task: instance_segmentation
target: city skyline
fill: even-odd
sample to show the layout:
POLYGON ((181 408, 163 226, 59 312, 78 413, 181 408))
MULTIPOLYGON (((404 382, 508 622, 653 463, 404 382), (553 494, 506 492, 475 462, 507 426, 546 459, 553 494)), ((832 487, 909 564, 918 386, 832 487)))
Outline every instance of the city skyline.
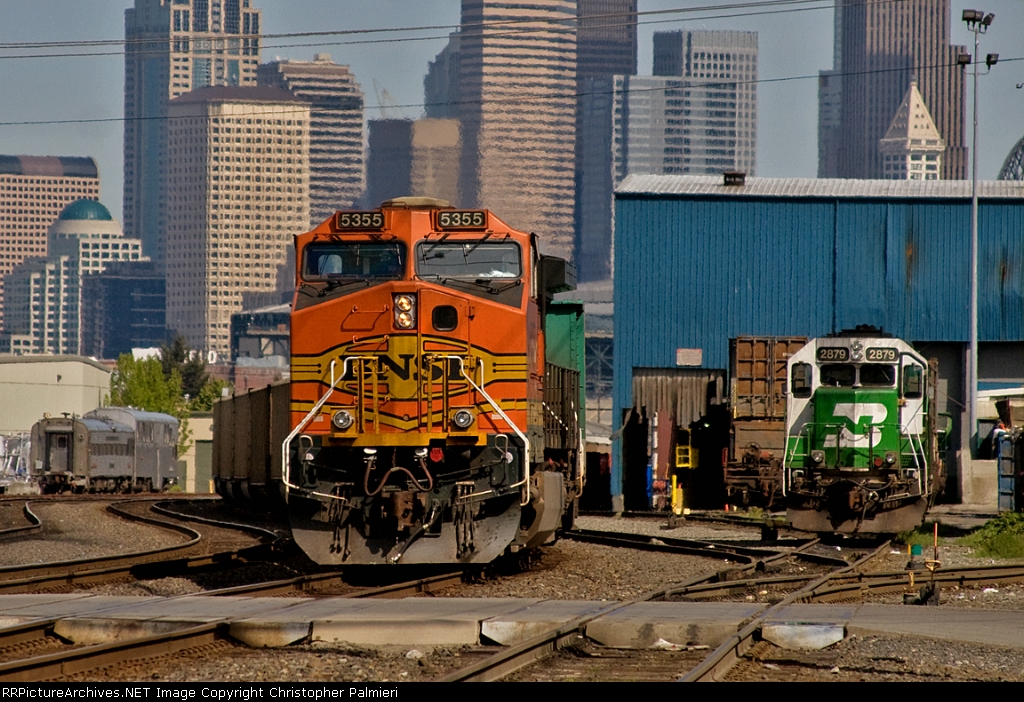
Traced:
MULTIPOLYGON (((0 76, 0 88, 9 98, 0 108, 0 123, 61 119, 110 121, 56 125, 0 125, 0 153, 94 156, 101 168, 101 199, 117 217, 122 213, 123 100, 124 58, 116 46, 69 50, 84 53, 100 50, 113 55, 66 58, 8 59, 0 76)), ((814 177, 817 165, 817 71, 832 61, 832 3, 805 11, 725 19, 700 19, 717 13, 641 16, 639 31, 639 73, 651 72, 652 32, 683 28, 735 29, 760 32, 758 175, 814 177)), ((280 59, 310 60, 315 53, 330 52, 336 63, 349 66, 366 93, 366 119, 378 118, 381 92, 389 91, 392 112, 411 119, 422 115, 422 90, 428 62, 444 47, 451 29, 378 35, 368 37, 409 39, 396 43, 341 45, 353 37, 265 40, 261 61, 280 59)), ((980 54, 1001 53, 1001 63, 980 80, 979 178, 994 179, 1011 148, 1024 132, 1024 92, 1013 87, 1024 79, 1024 60, 1014 29, 1024 24, 1024 4, 1016 0, 991 0, 977 7, 997 16, 990 33, 982 39, 980 54)), ((378 3, 301 0, 290 3, 262 0, 262 31, 269 34, 305 31, 337 31, 393 26, 456 26, 460 7, 454 2, 389 0, 392 12, 380 12, 378 3)), ((124 10, 132 4, 126 0, 116 4, 85 0, 72 4, 43 1, 19 6, 0 30, 0 42, 114 40, 124 37, 124 10), (66 21, 52 22, 54 15, 63 15, 66 21)), ((961 11, 973 3, 952 1, 951 43, 974 45, 960 17, 961 11)), ((641 13, 679 7, 683 4, 666 0, 640 0, 641 13)), ((26 52, 2 51, 2 55, 58 53, 46 48, 26 52)))

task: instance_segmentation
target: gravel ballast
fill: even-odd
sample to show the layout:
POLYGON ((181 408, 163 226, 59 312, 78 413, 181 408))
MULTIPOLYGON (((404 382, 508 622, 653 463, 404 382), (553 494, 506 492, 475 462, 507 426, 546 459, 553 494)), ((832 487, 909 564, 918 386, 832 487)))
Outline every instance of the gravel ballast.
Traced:
POLYGON ((184 534, 128 520, 106 511, 106 502, 57 502, 49 504, 33 503, 32 508, 42 521, 41 529, 16 538, 6 538, 0 551, 0 566, 13 566, 58 561, 74 560, 117 555, 160 548, 182 543, 190 540, 184 534))

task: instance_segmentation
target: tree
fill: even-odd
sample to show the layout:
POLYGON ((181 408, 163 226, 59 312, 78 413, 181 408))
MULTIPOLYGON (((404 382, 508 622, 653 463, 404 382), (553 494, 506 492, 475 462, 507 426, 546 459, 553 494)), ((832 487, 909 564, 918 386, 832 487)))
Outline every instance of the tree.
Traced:
POLYGON ((178 455, 185 453, 191 445, 190 439, 191 433, 188 428, 189 409, 182 394, 182 379, 178 370, 173 368, 169 378, 165 377, 161 360, 157 358, 136 359, 130 354, 122 354, 111 376, 111 392, 107 400, 110 405, 136 408, 147 411, 163 413, 176 417, 179 421, 178 455))
POLYGON ((232 387, 227 381, 210 379, 202 354, 190 349, 184 336, 178 333, 170 345, 165 344, 160 347, 160 361, 164 376, 169 382, 175 372, 181 378, 180 391, 191 412, 212 412, 213 403, 222 396, 223 389, 232 387))
POLYGON ((189 409, 193 412, 208 412, 212 411, 214 402, 222 397, 222 393, 225 388, 230 389, 231 385, 229 382, 221 380, 211 380, 203 386, 197 396, 190 398, 189 403, 189 409))
POLYGON ((191 398, 197 398, 203 389, 210 381, 209 375, 205 370, 206 365, 201 354, 190 349, 184 336, 178 333, 170 345, 162 344, 160 350, 160 359, 165 379, 170 380, 173 371, 177 370, 181 379, 181 392, 191 398))

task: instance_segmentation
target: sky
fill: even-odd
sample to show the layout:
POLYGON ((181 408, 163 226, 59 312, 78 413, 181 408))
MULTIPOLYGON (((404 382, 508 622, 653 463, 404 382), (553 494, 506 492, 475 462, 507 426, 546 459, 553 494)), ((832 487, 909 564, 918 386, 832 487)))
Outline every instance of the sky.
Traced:
MULTIPOLYGON (((833 11, 830 2, 811 2, 794 11, 755 15, 753 10, 724 10, 733 0, 639 0, 640 12, 705 7, 721 9, 641 17, 639 29, 639 73, 651 74, 653 32, 686 28, 750 30, 759 32, 757 176, 815 177, 817 166, 817 71, 832 68, 833 11), (747 15, 725 19, 721 15, 742 13, 747 15)), ((40 58, 8 58, 21 53, 0 47, 0 154, 92 156, 100 166, 101 200, 120 219, 122 195, 123 109, 124 60, 117 47, 86 50, 116 52, 105 56, 40 58), (96 118, 109 121, 80 124, 20 125, 9 123, 96 118)), ((315 53, 329 53, 335 62, 349 65, 366 94, 367 118, 381 117, 380 99, 390 106, 387 116, 416 118, 422 115, 422 81, 429 61, 445 46, 448 29, 368 35, 400 40, 365 44, 365 37, 265 39, 261 61, 278 57, 309 61, 315 53)), ((979 80, 979 179, 994 179, 1008 153, 1024 132, 1024 82, 1024 0, 984 0, 984 4, 953 0, 952 41, 973 46, 974 37, 959 18, 965 6, 996 14, 994 23, 981 40, 980 55, 1000 53, 1001 62, 979 80)), ((266 34, 364 29, 458 25, 459 0, 252 0, 264 12, 262 29, 266 34)), ((128 0, 0 0, 0 43, 124 39, 124 9, 134 4, 128 0)), ((972 84, 968 81, 968 123, 972 114, 972 84)))

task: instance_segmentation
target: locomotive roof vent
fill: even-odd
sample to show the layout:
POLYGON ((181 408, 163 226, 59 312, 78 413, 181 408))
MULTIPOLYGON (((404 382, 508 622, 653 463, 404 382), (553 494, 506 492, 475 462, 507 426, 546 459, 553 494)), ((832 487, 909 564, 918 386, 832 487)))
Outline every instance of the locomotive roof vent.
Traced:
POLYGON ((728 171, 723 173, 723 186, 744 186, 745 182, 746 174, 743 172, 728 171))
POLYGON ((861 324, 852 329, 845 329, 839 332, 833 332, 827 335, 828 338, 857 337, 878 337, 891 338, 892 335, 884 332, 884 328, 866 324, 861 324))
POLYGON ((380 207, 391 207, 412 209, 415 208, 424 208, 431 209, 452 207, 449 201, 429 197, 409 196, 396 198, 384 202, 380 207))

